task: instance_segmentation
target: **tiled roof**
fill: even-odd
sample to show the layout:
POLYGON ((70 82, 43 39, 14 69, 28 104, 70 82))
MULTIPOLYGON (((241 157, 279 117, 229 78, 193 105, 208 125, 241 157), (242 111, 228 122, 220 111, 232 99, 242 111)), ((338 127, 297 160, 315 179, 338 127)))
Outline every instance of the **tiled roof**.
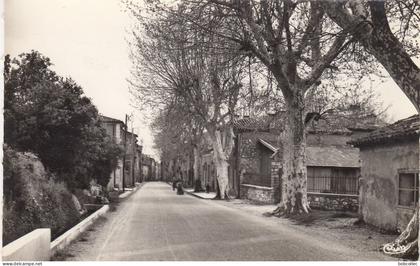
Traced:
POLYGON ((258 141, 262 144, 269 149, 274 152, 277 152, 278 148, 278 145, 276 145, 276 142, 273 142, 267 141, 261 138, 259 138, 258 141))
POLYGON ((349 147, 327 146, 307 146, 306 149, 306 162, 307 166, 313 166, 336 167, 360 167, 359 157, 359 153, 358 149, 349 147))
MULTIPOLYGON (((324 114, 317 120, 312 120, 307 126, 308 133, 319 133, 342 134, 351 134, 352 130, 367 131, 371 131, 385 125, 374 115, 367 115, 362 113, 352 112, 337 111, 324 114)), ((284 121, 286 113, 283 112, 276 115, 268 115, 260 117, 246 117, 242 119, 238 119, 233 122, 234 129, 241 132, 254 131, 261 131, 261 132, 274 130, 282 130, 284 126, 284 121)))
POLYGON ((124 124, 124 122, 120 120, 105 116, 101 115, 99 115, 99 118, 101 122, 112 123, 120 123, 124 124))
MULTIPOLYGON (((337 167, 350 167, 354 168, 360 167, 359 156, 359 150, 355 148, 343 146, 306 146, 306 162, 307 166, 337 167)), ((273 139, 263 138, 259 138, 260 143, 261 143, 269 149, 276 153, 273 149, 278 151, 279 146, 277 141, 273 141, 273 139)))
POLYGON ((235 130, 242 131, 268 131, 269 129, 269 117, 258 117, 260 118, 252 117, 246 117, 242 119, 233 120, 233 127, 235 130))
POLYGON ((278 147, 279 145, 279 136, 280 135, 267 132, 262 132, 264 133, 258 134, 259 139, 261 139, 265 141, 271 145, 275 147, 278 147))
POLYGON ((398 121, 392 124, 378 129, 362 137, 352 141, 349 143, 358 146, 362 146, 371 145, 377 143, 384 143, 389 141, 400 140, 414 137, 415 138, 419 137, 420 130, 420 126, 419 115, 414 115, 407 118, 398 121))
POLYGON ((307 127, 308 131, 312 133, 333 133, 350 134, 352 130, 367 131, 371 131, 385 125, 384 123, 380 122, 376 116, 372 115, 361 114, 353 113, 350 115, 343 112, 333 112, 335 113, 324 114, 320 119, 316 121, 312 121, 307 127))

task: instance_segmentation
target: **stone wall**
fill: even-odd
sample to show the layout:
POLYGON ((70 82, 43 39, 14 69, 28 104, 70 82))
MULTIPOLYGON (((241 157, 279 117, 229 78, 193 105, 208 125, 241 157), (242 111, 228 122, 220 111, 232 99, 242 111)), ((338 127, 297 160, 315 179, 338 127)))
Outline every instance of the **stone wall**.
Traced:
POLYGON ((274 204, 274 193, 273 188, 269 187, 258 186, 246 184, 241 184, 240 194, 242 199, 247 199, 258 203, 269 204, 274 204))
POLYGON ((277 161, 272 161, 271 164, 271 186, 273 189, 274 203, 279 203, 281 200, 281 187, 280 185, 281 181, 280 172, 279 172, 282 167, 282 166, 281 162, 277 161))
POLYGON ((358 195, 331 194, 323 193, 308 193, 308 200, 311 208, 318 209, 327 210, 342 211, 346 211, 357 212, 359 205, 358 195))

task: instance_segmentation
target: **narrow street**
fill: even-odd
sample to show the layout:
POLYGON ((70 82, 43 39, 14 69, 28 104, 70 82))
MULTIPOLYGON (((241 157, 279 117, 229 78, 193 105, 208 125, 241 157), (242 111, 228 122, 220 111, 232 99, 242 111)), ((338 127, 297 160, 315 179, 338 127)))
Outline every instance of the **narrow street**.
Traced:
POLYGON ((336 242, 327 241, 319 236, 314 236, 286 226, 279 226, 273 220, 251 214, 244 211, 227 207, 210 200, 203 200, 187 195, 179 196, 165 183, 154 182, 145 184, 142 188, 119 205, 116 211, 108 213, 104 219, 89 233, 89 237, 81 241, 77 241, 68 248, 67 252, 72 254, 67 260, 193 260, 343 260, 383 260, 388 258, 379 253, 362 253, 336 242))

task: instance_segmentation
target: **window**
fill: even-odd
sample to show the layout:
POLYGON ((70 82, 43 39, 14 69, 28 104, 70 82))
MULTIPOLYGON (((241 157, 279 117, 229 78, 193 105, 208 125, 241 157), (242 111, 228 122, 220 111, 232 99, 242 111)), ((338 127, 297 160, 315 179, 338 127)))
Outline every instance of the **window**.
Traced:
POLYGON ((417 202, 418 204, 418 200, 419 194, 418 195, 419 188, 419 175, 418 170, 399 170, 398 191, 398 205, 406 207, 414 207, 417 202))
POLYGON ((359 191, 358 189, 359 185, 358 181, 359 172, 359 168, 342 168, 320 167, 313 167, 309 166, 307 169, 307 188, 308 192, 323 193, 339 194, 354 195, 358 195, 359 191))

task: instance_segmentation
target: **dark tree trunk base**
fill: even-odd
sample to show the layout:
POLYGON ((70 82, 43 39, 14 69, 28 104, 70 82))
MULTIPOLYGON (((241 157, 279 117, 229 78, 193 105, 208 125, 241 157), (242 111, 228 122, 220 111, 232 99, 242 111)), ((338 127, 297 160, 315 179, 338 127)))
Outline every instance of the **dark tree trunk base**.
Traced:
MULTIPOLYGON (((211 200, 222 200, 221 195, 220 197, 220 193, 216 194, 216 196, 211 200)), ((232 199, 227 195, 229 194, 225 193, 225 197, 224 200, 228 201, 232 199)))
POLYGON ((311 210, 308 205, 307 209, 307 213, 305 210, 302 205, 301 201, 298 201, 294 209, 293 207, 289 205, 291 204, 286 205, 282 203, 274 210, 270 213, 265 213, 262 215, 266 216, 285 217, 287 217, 297 215, 303 215, 308 214, 312 211, 311 210))
POLYGON ((406 228, 394 242, 386 244, 381 248, 384 253, 394 257, 408 259, 413 260, 417 260, 419 256, 418 249, 418 241, 419 219, 419 211, 418 206, 413 216, 412 220, 409 223, 406 228))

